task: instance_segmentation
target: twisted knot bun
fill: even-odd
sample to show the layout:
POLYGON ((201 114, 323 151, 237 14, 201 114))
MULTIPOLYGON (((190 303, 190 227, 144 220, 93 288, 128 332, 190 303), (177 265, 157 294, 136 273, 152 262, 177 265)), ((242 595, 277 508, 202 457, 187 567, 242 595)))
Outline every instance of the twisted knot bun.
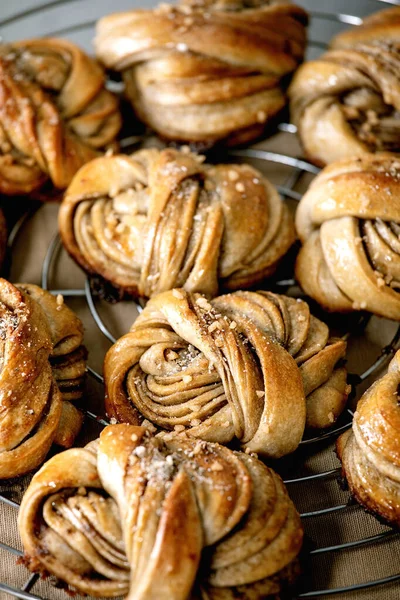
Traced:
POLYGON ((82 414, 67 400, 79 398, 82 394, 83 379, 86 367, 86 351, 82 345, 83 329, 81 322, 66 306, 61 304, 47 292, 33 285, 23 284, 17 287, 0 278, 0 355, 1 359, 0 392, 1 413, 0 418, 0 478, 4 479, 21 475, 41 465, 53 442, 68 448, 72 444, 82 424, 82 414))
POLYGON ((161 151, 153 149, 138 151, 129 157, 121 155, 99 158, 84 166, 75 177, 67 191, 59 213, 59 226, 64 245, 73 258, 88 272, 98 274, 128 294, 150 297, 159 292, 181 286, 189 290, 216 295, 219 285, 233 289, 251 285, 274 272, 278 262, 295 240, 293 223, 287 207, 281 200, 275 188, 257 171, 247 165, 201 165, 201 157, 169 149, 161 151))
POLYGON ((49 179, 56 188, 63 189, 67 186, 76 172, 82 165, 96 156, 113 142, 121 124, 117 98, 104 88, 104 73, 99 65, 73 44, 65 40, 48 38, 28 40, 0 46, 0 192, 7 195, 28 194, 39 189, 49 179))
POLYGON ((303 9, 289 3, 228 1, 224 2, 184 2, 175 6, 164 4, 153 10, 138 10, 110 15, 98 21, 95 43, 97 56, 107 67, 122 72, 127 94, 139 118, 165 138, 209 144, 219 140, 235 143, 249 141, 260 134, 269 120, 286 104, 282 77, 294 71, 302 59, 305 52, 307 15, 303 9))
POLYGON ((347 480, 352 495, 367 509, 394 526, 400 527, 400 453, 399 438, 400 434, 399 401, 400 369, 400 351, 398 351, 389 365, 388 372, 365 392, 358 404, 354 417, 352 429, 341 436, 337 442, 337 451, 342 464, 343 475, 347 480))
POLYGON ((107 414, 121 422, 137 424, 143 416, 162 430, 186 431, 188 435, 209 441, 228 443, 236 436, 243 447, 270 457, 279 457, 294 451, 302 439, 307 416, 307 425, 311 427, 326 427, 332 424, 343 409, 347 397, 346 370, 338 364, 345 354, 346 344, 341 340, 330 340, 327 326, 311 315, 306 303, 266 292, 239 292, 215 298, 209 302, 202 296, 177 290, 157 295, 146 306, 129 333, 116 342, 106 355, 104 366, 107 414))
POLYGON ((316 60, 305 63, 296 74, 289 90, 292 118, 298 128, 298 132, 306 154, 313 162, 323 166, 339 159, 362 156, 369 152, 384 151, 400 152, 400 82, 398 76, 400 65, 400 9, 398 7, 367 18, 362 26, 339 35, 333 42, 333 48, 316 60))
POLYGON ((317 176, 300 202, 296 215, 296 225, 298 234, 303 246, 298 256, 296 266, 296 276, 304 291, 327 310, 343 312, 364 309, 381 316, 400 321, 400 296, 398 290, 400 283, 400 161, 387 153, 339 161, 327 167, 317 176))
POLYGON ((400 6, 394 6, 377 12, 364 18, 361 25, 349 29, 341 32, 333 38, 330 44, 330 48, 351 48, 361 43, 372 43, 376 42, 397 43, 400 41, 400 6))
POLYGON ((115 425, 105 428, 99 439, 83 449, 71 449, 50 459, 34 477, 24 497, 19 514, 19 528, 28 564, 32 570, 52 573, 79 592, 99 597, 113 597, 124 595, 133 600, 206 598, 213 600, 229 599, 259 600, 271 595, 278 598, 283 586, 294 579, 303 533, 299 517, 280 478, 257 459, 214 444, 173 436, 167 441, 154 438, 143 428, 126 425, 115 425), (207 548, 207 554, 200 564, 203 548, 207 548))

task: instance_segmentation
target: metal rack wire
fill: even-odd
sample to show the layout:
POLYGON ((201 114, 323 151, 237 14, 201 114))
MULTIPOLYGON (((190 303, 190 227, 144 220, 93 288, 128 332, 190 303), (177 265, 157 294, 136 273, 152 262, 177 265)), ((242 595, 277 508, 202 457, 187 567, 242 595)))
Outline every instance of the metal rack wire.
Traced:
MULTIPOLYGON (((55 235, 49 246, 42 267, 42 287, 54 294, 61 294, 66 298, 78 297, 87 303, 92 317, 101 334, 111 343, 115 343, 115 337, 106 325, 98 309, 99 300, 93 292, 88 278, 83 287, 76 289, 56 289, 52 286, 51 272, 57 262, 61 245, 58 235, 55 235)), ((280 193, 286 200, 299 201, 301 196, 294 188, 301 177, 305 174, 313 176, 320 170, 303 159, 260 149, 233 150, 230 154, 236 158, 256 160, 283 165, 291 170, 284 184, 278 187, 280 193)), ((364 381, 378 372, 400 346, 400 325, 386 346, 382 348, 371 365, 359 374, 350 374, 349 378, 353 387, 353 394, 364 381)), ((303 591, 297 598, 310 598, 341 594, 400 581, 400 572, 394 575, 347 586, 303 591)), ((379 534, 344 543, 315 548, 310 551, 310 557, 373 544, 397 535, 395 531, 389 530, 379 534)), ((38 581, 38 575, 30 575, 19 589, 0 582, 0 592, 22 600, 50 600, 34 593, 34 588, 38 581)), ((320 435, 304 439, 301 443, 302 447, 318 446, 321 442, 333 440, 342 432, 351 426, 353 412, 348 408, 337 426, 320 435)), ((316 482, 339 477, 340 468, 335 468, 310 475, 286 478, 285 483, 290 487, 306 482, 316 482)), ((356 15, 326 13, 314 11, 312 17, 352 25, 359 25, 362 19, 356 15)), ((17 21, 28 14, 35 14, 46 8, 53 7, 75 0, 54 0, 43 4, 38 4, 25 13, 18 13, 0 22, 0 26, 17 21)), ((303 520, 346 510, 350 504, 344 503, 302 513, 303 520)), ((9 235, 8 245, 11 250, 28 220, 33 215, 33 210, 26 213, 17 221, 9 235)), ((366 315, 358 319, 354 319, 353 327, 345 334, 346 339, 366 328, 370 319, 366 315)), ((93 27, 94 21, 89 21, 54 31, 50 35, 67 35, 78 28, 83 29, 93 27)), ((2 504, 17 511, 20 504, 0 491, 0 519, 2 504)), ((294 285, 295 281, 289 278, 274 283, 279 291, 285 290, 294 285)), ((18 558, 22 556, 21 551, 8 545, 0 540, 0 549, 9 552, 18 558)), ((279 127, 280 131, 292 135, 296 133, 295 125, 283 122, 279 127)), ((94 420, 101 426, 107 425, 106 419, 89 411, 85 411, 88 418, 94 420)), ((102 385, 103 379, 101 373, 88 366, 88 375, 102 385)), ((400 0, 375 0, 376 3, 400 5, 400 0)), ((123 148, 127 148, 137 139, 125 138, 121 144, 123 148)), ((322 49, 325 44, 312 40, 309 45, 322 49)), ((139 312, 142 306, 136 305, 139 312)))

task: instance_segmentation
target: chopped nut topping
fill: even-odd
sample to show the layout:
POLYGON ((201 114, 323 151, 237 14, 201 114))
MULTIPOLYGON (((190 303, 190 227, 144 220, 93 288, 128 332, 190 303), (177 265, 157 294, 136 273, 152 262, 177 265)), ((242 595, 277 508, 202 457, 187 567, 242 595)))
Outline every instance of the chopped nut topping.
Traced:
POLYGON ((186 384, 191 382, 193 378, 192 377, 191 375, 184 375, 182 379, 183 383, 185 383, 186 384))
POLYGON ((184 431, 185 429, 185 427, 183 425, 179 424, 174 426, 174 431, 178 432, 179 433, 184 431))
POLYGON ((168 13, 172 11, 172 5, 167 3, 160 3, 157 8, 157 12, 161 13, 168 13))
POLYGON ((383 278, 384 277, 378 277, 377 282, 378 287, 381 288, 385 286, 385 282, 383 278))
POLYGON ((228 178, 232 181, 237 181, 239 178, 239 176, 238 172, 232 169, 233 170, 229 170, 228 174, 228 178))
POLYGON ((366 113, 368 122, 373 126, 379 124, 379 120, 378 116, 376 112, 372 110, 367 110, 366 113))
POLYGON ((212 310, 212 306, 211 305, 207 300, 207 299, 203 297, 200 297, 196 299, 196 304, 201 308, 208 311, 212 310))
POLYGON ((112 187, 111 185, 109 192, 109 196, 110 198, 114 198, 119 194, 120 190, 118 186, 117 185, 113 185, 112 187))
POLYGON ((193 10, 191 6, 182 5, 184 6, 178 6, 178 9, 181 13, 186 14, 190 14, 194 11, 193 10))
POLYGON ((177 298, 180 299, 184 299, 184 297, 185 297, 181 291, 177 289, 173 289, 172 291, 172 295, 177 298))
POLYGON ((125 231, 126 227, 126 223, 122 222, 120 222, 116 227, 115 229, 116 233, 121 234, 125 231))
POLYGON ((234 321, 232 321, 229 326, 230 330, 231 328, 232 330, 237 328, 237 323, 234 321))
POLYGON ((190 421, 191 425, 191 426, 195 427, 201 425, 201 420, 199 419, 193 419, 190 421))
POLYGON ((209 333, 211 333, 216 330, 221 330, 221 326, 218 321, 215 321, 209 325, 208 329, 209 333))
POLYGON ((260 123, 262 123, 266 121, 267 115, 265 111, 258 111, 257 116, 257 121, 260 123))
POLYGON ((238 182, 235 187, 237 191, 243 193, 245 191, 245 187, 243 183, 242 182, 238 182))
POLYGON ((141 458, 145 455, 146 451, 145 447, 143 446, 137 446, 134 450, 134 454, 140 458, 141 458))
POLYGON ((215 461, 211 464, 210 469, 212 471, 221 471, 223 470, 223 466, 219 463, 216 461, 215 461))
POLYGON ((171 361, 175 360, 179 358, 179 354, 174 351, 170 349, 166 351, 166 357, 167 361, 171 361))
POLYGON ((136 440, 137 442, 138 438, 137 434, 133 433, 131 436, 131 440, 135 442, 136 440))
POLYGON ((264 397, 265 396, 265 392, 260 390, 257 390, 256 393, 256 395, 260 398, 264 397))
POLYGON ((200 441, 197 441, 196 445, 193 450, 193 454, 196 455, 200 453, 205 444, 203 441, 199 440, 200 441))
POLYGON ((144 419, 141 425, 150 432, 152 433, 156 432, 156 428, 149 420, 145 419, 144 419))

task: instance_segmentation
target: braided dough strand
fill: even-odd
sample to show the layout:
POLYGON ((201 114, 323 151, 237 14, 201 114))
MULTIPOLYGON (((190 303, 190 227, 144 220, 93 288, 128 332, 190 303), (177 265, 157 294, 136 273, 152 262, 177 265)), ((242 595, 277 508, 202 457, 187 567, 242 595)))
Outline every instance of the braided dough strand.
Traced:
POLYGON ((144 428, 127 425, 107 426, 98 440, 83 449, 72 449, 51 458, 34 477, 24 497, 19 514, 19 526, 28 566, 35 571, 54 574, 76 590, 98 597, 114 597, 122 594, 133 600, 208 598, 231 598, 240 593, 245 600, 263 597, 262 592, 279 594, 283 586, 292 583, 298 569, 296 558, 301 548, 303 533, 299 517, 280 478, 256 459, 217 445, 172 435, 168 440, 155 439, 144 428), (201 563, 203 548, 209 548, 201 563))
POLYGON ((56 188, 66 188, 76 171, 85 163, 92 159, 114 141, 121 124, 117 98, 104 88, 104 74, 101 67, 70 42, 53 38, 27 40, 0 47, 0 192, 7 195, 28 194, 37 190, 49 179, 56 188))
POLYGON ((71 446, 82 425, 83 415, 67 400, 80 398, 86 366, 86 351, 82 345, 83 329, 81 322, 67 307, 58 305, 56 300, 47 292, 31 284, 22 284, 17 287, 0 278, 0 334, 1 378, 0 443, 0 478, 4 479, 21 475, 41 465, 53 442, 66 447, 71 446), (53 368, 52 360, 58 361, 53 368))
POLYGON ((331 49, 316 60, 307 62, 299 68, 289 90, 293 120, 298 128, 298 132, 306 154, 315 164, 324 165, 340 159, 364 156, 369 152, 384 151, 400 152, 399 133, 400 87, 398 75, 400 67, 400 7, 394 7, 366 18, 362 25, 340 34, 331 42, 331 49))
POLYGON ((230 143, 247 142, 261 133, 267 123, 285 104, 282 77, 292 72, 303 58, 306 40, 305 29, 308 17, 303 9, 286 2, 255 2, 251 4, 239 2, 183 2, 175 6, 165 4, 153 10, 138 10, 110 15, 98 21, 95 43, 97 57, 107 66, 122 73, 126 86, 126 92, 139 118, 164 137, 208 144, 224 139, 230 143))
POLYGON ((265 292, 237 292, 208 301, 200 295, 174 290, 158 295, 150 301, 127 335, 123 336, 107 353, 104 365, 107 413, 121 422, 139 423, 142 416, 162 429, 186 430, 189 435, 202 439, 227 443, 235 437, 247 448, 274 458, 294 451, 301 440, 306 422, 308 427, 321 428, 330 426, 343 409, 347 398, 346 371, 337 364, 344 356, 346 345, 342 340, 328 340, 329 334, 327 326, 310 315, 306 303, 265 292))
POLYGON ((398 440, 400 435, 399 400, 398 393, 400 381, 400 355, 399 350, 390 363, 387 373, 367 390, 359 402, 354 417, 352 429, 341 436, 337 443, 337 451, 342 463, 343 475, 347 480, 351 492, 360 504, 397 528, 400 524, 400 453, 398 440))
POLYGON ((296 261, 296 277, 307 294, 316 300, 327 310, 343 312, 364 309, 379 315, 396 320, 400 320, 400 298, 398 290, 400 279, 400 251, 399 234, 400 214, 398 198, 400 193, 399 178, 400 162, 392 155, 382 153, 361 158, 339 161, 326 168, 314 181, 301 201, 296 214, 296 227, 303 246, 296 261))
POLYGON ((294 242, 294 229, 289 211, 272 185, 257 171, 247 165, 205 165, 199 156, 170 149, 162 150, 151 149, 138 151, 129 157, 121 155, 96 159, 81 169, 68 189, 59 213, 59 222, 62 239, 68 251, 87 272, 99 274, 129 294, 150 297, 159 292, 180 286, 215 296, 220 285, 232 289, 251 285, 274 272, 279 261, 294 242))

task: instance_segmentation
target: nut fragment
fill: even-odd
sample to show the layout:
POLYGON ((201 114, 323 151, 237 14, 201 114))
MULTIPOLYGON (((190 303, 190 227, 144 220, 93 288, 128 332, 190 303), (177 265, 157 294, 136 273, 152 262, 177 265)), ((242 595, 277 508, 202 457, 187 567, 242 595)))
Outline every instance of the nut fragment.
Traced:
POLYGON ((57 307, 57 311, 60 311, 62 308, 63 303, 64 305, 64 299, 62 295, 63 294, 58 294, 56 298, 57 307))
POLYGON ((221 471, 223 470, 223 466, 219 463, 216 461, 215 461, 211 464, 210 469, 212 471, 221 471))
POLYGON ((232 169, 228 172, 228 178, 232 181, 237 181, 239 179, 239 175, 237 171, 232 169))

